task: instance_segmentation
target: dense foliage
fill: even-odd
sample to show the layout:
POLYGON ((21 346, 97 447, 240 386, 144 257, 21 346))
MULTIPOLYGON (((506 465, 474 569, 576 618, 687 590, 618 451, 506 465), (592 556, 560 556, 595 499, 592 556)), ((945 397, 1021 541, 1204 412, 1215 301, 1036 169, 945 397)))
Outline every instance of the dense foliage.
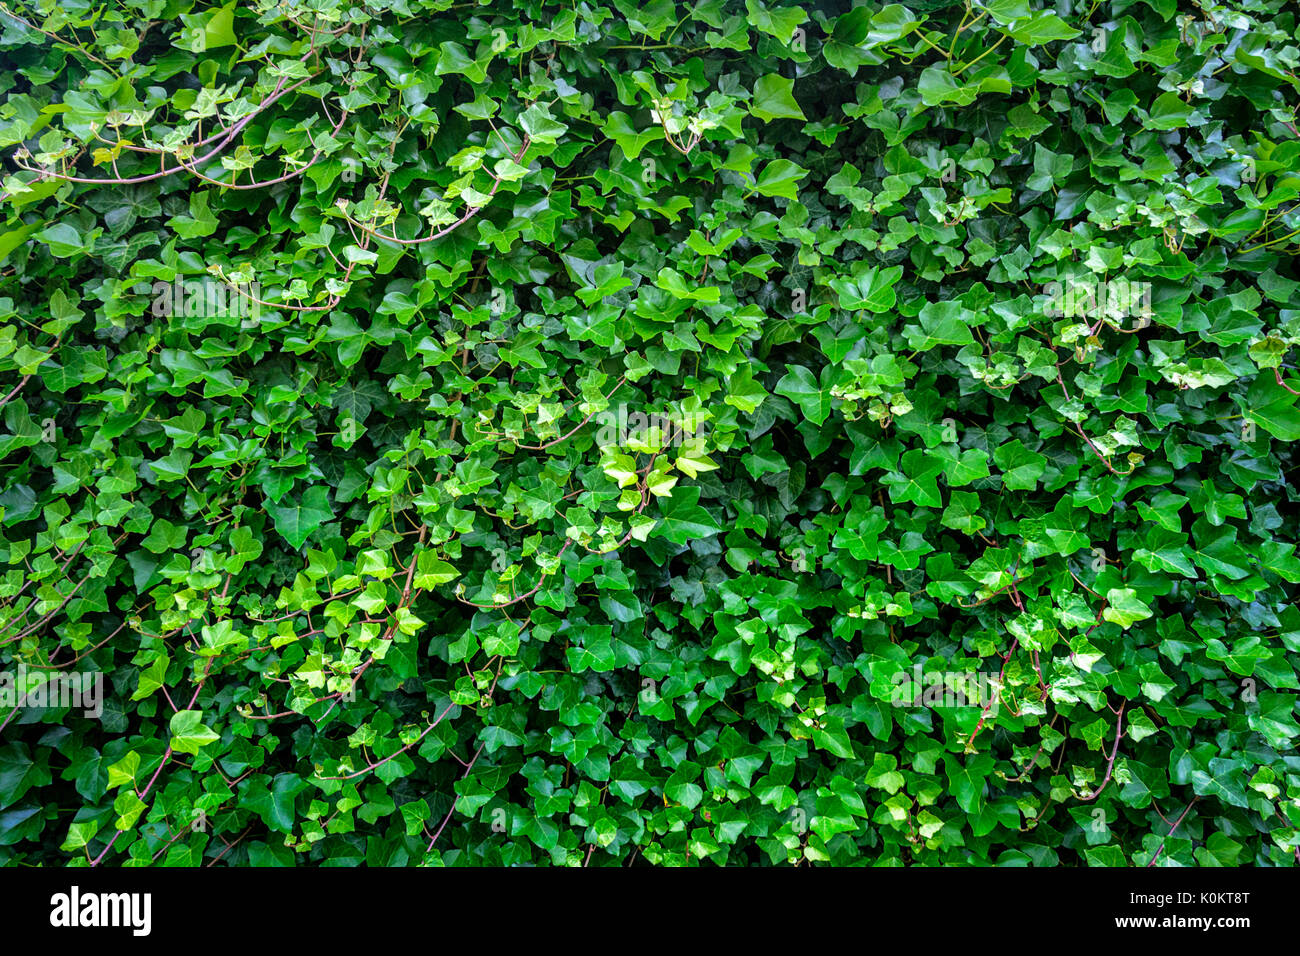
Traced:
POLYGON ((1300 159, 1297 7, 1283 0, 1193 4, 1148 0, 785 4, 786 0, 247 1, 223 6, 186 0, 7 0, 0 8, 0 154, 0 507, 0 863, 81 865, 762 864, 1293 865, 1300 854, 1297 499, 1300 159))

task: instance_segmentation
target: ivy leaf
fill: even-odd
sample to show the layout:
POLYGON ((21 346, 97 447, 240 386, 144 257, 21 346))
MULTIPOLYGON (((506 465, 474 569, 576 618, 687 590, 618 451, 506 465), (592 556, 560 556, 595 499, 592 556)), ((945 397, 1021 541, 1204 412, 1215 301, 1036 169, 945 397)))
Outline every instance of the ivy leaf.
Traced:
POLYGON ((1080 35, 1080 31, 1072 27, 1054 13, 1039 11, 1027 19, 1016 19, 1001 31, 1025 46, 1038 46, 1054 41, 1072 39, 1080 35))
POLYGON ((633 126, 630 117, 624 112, 615 110, 608 115, 602 130, 606 136, 615 140, 626 157, 635 160, 647 145, 663 138, 663 130, 656 125, 639 132, 633 126))
POLYGON ((748 22, 761 32, 769 34, 785 44, 790 43, 796 28, 806 20, 807 16, 804 10, 798 7, 786 8, 768 6, 758 0, 745 0, 748 22))
POLYGON ((819 426, 825 421, 831 410, 830 382, 834 375, 834 371, 830 366, 824 367, 820 384, 812 372, 802 365, 790 366, 786 374, 776 386, 775 392, 792 400, 798 405, 807 419, 819 426))
POLYGON ((34 238, 47 245, 54 256, 62 258, 88 254, 92 251, 95 237, 99 230, 88 235, 80 232, 67 223, 53 223, 37 234, 34 238))
POLYGON ((520 117, 520 123, 533 141, 540 143, 553 143, 567 131, 568 127, 554 118, 546 104, 538 103, 528 108, 520 117))
POLYGON ((328 492, 322 486, 311 486, 299 497, 290 495, 278 503, 267 500, 265 507, 274 520, 276 529, 295 550, 301 549, 307 539, 325 523, 333 518, 328 492))
POLYGON ((994 763, 993 759, 986 755, 967 757, 963 763, 951 756, 945 757, 945 766, 951 791, 959 807, 967 814, 976 815, 981 814, 986 804, 984 793, 987 774, 993 769, 994 763))
POLYGON ((412 580, 415 587, 424 590, 428 590, 456 579, 460 575, 454 565, 438 557, 430 552, 421 552, 417 559, 416 566, 416 572, 412 580))
POLYGON ((925 351, 940 345, 967 345, 974 341, 970 328, 975 316, 958 301, 928 302, 921 310, 919 316, 919 327, 907 326, 908 348, 919 351, 925 351))
POLYGON ((883 313, 893 308, 896 301, 896 294, 893 287, 899 280, 904 270, 896 266, 883 269, 869 268, 854 279, 836 279, 831 281, 831 288, 838 294, 840 307, 852 310, 865 309, 874 313, 883 313))
POLYGON ((1284 441, 1300 441, 1300 407, 1297 403, 1297 397, 1278 385, 1271 376, 1259 375, 1247 392, 1243 414, 1247 420, 1254 422, 1270 434, 1284 441))
POLYGON ((1102 613, 1105 620, 1117 624, 1126 629, 1138 621, 1150 618, 1153 613, 1150 607, 1138 599, 1136 591, 1130 588, 1111 588, 1106 595, 1107 604, 1102 613))
POLYGON ((781 197, 792 200, 797 199, 797 183, 808 174, 807 170, 788 160, 778 159, 767 164, 756 180, 755 187, 756 191, 765 196, 774 197, 781 197))
POLYGON ((703 439, 689 439, 683 442, 675 462, 676 467, 691 478, 696 478, 701 473, 717 470, 718 466, 707 456, 703 439))
POLYGON ((173 714, 169 723, 171 734, 170 746, 175 752, 197 755, 200 749, 219 740, 220 736, 202 723, 202 712, 195 710, 182 710, 173 714))
POLYGON ((655 532, 655 536, 662 537, 675 544, 684 544, 691 541, 712 536, 722 531, 722 527, 707 510, 699 505, 700 491, 698 487, 677 486, 669 497, 659 499, 661 522, 655 532))
POLYGON ((793 91, 794 80, 775 74, 769 74, 759 78, 754 87, 750 113, 765 122, 783 118, 806 120, 806 116, 794 98, 793 91))

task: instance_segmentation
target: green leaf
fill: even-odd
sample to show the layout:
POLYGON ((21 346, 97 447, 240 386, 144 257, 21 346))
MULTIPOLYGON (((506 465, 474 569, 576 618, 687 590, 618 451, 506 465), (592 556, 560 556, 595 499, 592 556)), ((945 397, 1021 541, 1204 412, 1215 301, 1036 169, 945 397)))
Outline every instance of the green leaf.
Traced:
POLYGON ((919 328, 911 325, 906 329, 909 349, 924 351, 943 345, 967 345, 975 342, 970 330, 976 316, 957 301, 928 302, 919 313, 919 328))
POLYGON ((94 233, 87 235, 82 233, 69 224, 60 222, 51 225, 35 235, 35 239, 47 245, 54 256, 61 258, 69 258, 75 255, 88 254, 93 250, 94 233))
POLYGON ((1106 595, 1106 606, 1102 612, 1103 618, 1126 629, 1136 622, 1150 618, 1153 614, 1151 608, 1139 599, 1135 590, 1130 588, 1111 588, 1106 595))
POLYGON ((883 313, 893 308, 896 302, 896 293, 893 287, 904 273, 901 267, 880 268, 869 268, 853 279, 836 279, 831 281, 830 286, 838 295, 841 308, 853 310, 865 309, 874 313, 883 313))
POLYGON ((806 117, 793 95, 794 80, 775 74, 769 74, 760 78, 754 86, 753 97, 750 107, 750 113, 764 122, 785 118, 806 120, 806 117))
POLYGON ((195 710, 184 710, 173 713, 169 724, 171 733, 170 748, 179 753, 197 755, 202 748, 219 740, 220 736, 202 723, 202 712, 195 710))
POLYGON ((1008 27, 1001 28, 1003 32, 1018 42, 1027 46, 1038 46, 1052 41, 1072 39, 1080 35, 1080 31, 1072 27, 1055 14, 1043 10, 1035 13, 1027 19, 1014 19, 1008 27))
POLYGON ((301 497, 289 496, 278 503, 267 501, 265 507, 274 520, 276 529, 295 550, 301 549, 308 538, 326 522, 333 518, 328 492, 322 487, 313 485, 305 490, 301 497))
POLYGON ((1269 375, 1258 375, 1248 391, 1243 408, 1245 418, 1275 437, 1288 442, 1300 440, 1300 405, 1296 405, 1298 397, 1279 385, 1269 375))
POLYGON ((659 499, 661 520, 655 531, 656 537, 662 537, 675 544, 683 544, 720 533, 723 529, 706 509, 699 505, 700 489, 696 487, 686 487, 678 485, 670 497, 659 499))
POLYGON ((775 387, 775 392, 794 401, 800 408, 804 416, 814 424, 820 426, 826 419, 831 411, 830 380, 835 372, 830 366, 824 367, 820 384, 812 372, 804 366, 796 365, 790 367, 786 374, 775 387))
POLYGON ((756 180, 755 189, 762 195, 772 197, 781 197, 793 200, 797 198, 797 183, 807 175, 807 170, 788 160, 780 159, 767 164, 756 180))
POLYGON ((234 19, 235 5, 233 4, 215 10, 207 21, 204 29, 205 43, 205 50, 211 50, 230 45, 235 45, 237 41, 234 29, 234 19))

